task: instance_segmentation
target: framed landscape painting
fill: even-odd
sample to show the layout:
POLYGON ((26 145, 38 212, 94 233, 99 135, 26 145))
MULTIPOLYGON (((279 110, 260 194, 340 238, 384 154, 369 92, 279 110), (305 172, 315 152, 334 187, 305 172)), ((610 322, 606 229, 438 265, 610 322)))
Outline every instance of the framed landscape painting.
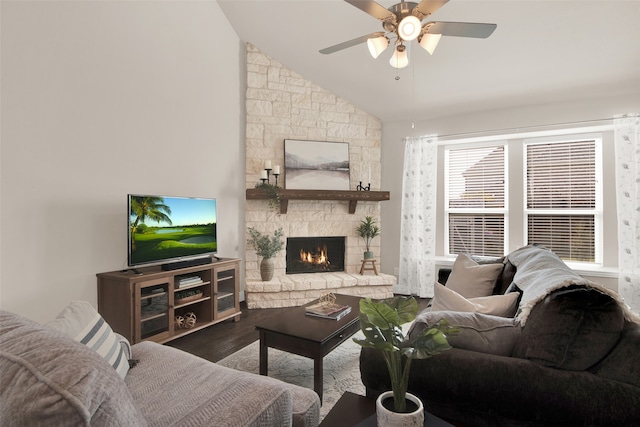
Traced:
POLYGON ((285 140, 285 189, 348 190, 350 186, 349 153, 349 147, 348 143, 297 140, 285 140))

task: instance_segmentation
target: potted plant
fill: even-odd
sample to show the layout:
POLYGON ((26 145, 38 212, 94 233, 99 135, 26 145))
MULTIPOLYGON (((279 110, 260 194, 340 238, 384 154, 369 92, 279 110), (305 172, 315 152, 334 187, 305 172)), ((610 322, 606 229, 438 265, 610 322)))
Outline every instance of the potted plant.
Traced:
POLYGON ((248 239, 248 243, 255 248, 256 254, 262 258, 260 265, 260 270, 262 281, 268 281, 272 279, 274 269, 272 257, 276 255, 284 246, 284 242, 280 240, 283 236, 282 228, 277 229, 272 236, 264 235, 251 226, 248 230, 250 238, 248 239))
POLYGON ((445 336, 459 331, 451 326, 444 319, 432 327, 411 338, 405 336, 401 325, 414 320, 418 312, 418 305, 414 297, 397 296, 392 298, 379 301, 374 301, 369 298, 360 300, 360 325, 365 338, 353 340, 361 346, 380 350, 387 366, 391 383, 392 391, 380 394, 376 403, 379 425, 381 420, 386 420, 387 425, 395 425, 389 418, 398 417, 403 419, 397 425, 415 425, 408 419, 415 419, 416 425, 423 426, 424 413, 421 401, 416 397, 407 392, 408 382, 412 359, 425 359, 451 348, 445 336), (412 413, 407 413, 407 398, 418 407, 412 413))
POLYGON ((364 253, 364 259, 373 259, 373 253, 370 249, 370 244, 373 238, 374 238, 380 234, 380 228, 375 222, 371 216, 366 216, 364 220, 361 220, 360 224, 356 229, 357 234, 364 239, 365 243, 366 250, 364 253))

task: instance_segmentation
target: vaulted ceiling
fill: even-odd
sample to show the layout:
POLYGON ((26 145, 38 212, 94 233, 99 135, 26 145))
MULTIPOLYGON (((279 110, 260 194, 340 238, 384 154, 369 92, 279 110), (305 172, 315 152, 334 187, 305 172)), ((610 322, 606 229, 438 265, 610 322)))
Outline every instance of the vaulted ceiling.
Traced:
MULTIPOLYGON (((319 50, 372 32, 383 31, 381 22, 350 4, 340 0, 295 0, 283 1, 261 0, 217 0, 242 42, 248 42, 302 76, 387 122, 426 119, 470 112, 583 99, 610 94, 615 95, 640 91, 640 0, 534 0, 450 0, 427 20, 492 23, 498 24, 496 31, 487 39, 443 37, 432 57, 414 41, 409 43, 409 67, 397 71, 389 65, 391 47, 376 59, 371 58, 365 43, 328 55, 319 54, 319 50)), ((380 0, 380 4, 387 8, 398 2, 380 0)))

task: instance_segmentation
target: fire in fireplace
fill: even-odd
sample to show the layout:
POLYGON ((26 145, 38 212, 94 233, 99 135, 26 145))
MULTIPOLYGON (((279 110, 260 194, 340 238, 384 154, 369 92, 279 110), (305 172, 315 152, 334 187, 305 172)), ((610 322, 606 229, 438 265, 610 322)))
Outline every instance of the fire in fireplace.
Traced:
POLYGON ((286 274, 328 272, 344 271, 345 241, 345 236, 340 237, 293 237, 287 238, 286 255, 286 274))

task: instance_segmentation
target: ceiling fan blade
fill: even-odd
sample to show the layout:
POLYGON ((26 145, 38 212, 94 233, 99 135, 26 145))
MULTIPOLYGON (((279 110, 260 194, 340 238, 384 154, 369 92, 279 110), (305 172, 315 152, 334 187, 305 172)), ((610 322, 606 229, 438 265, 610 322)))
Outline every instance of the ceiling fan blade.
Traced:
POLYGON ((449 22, 437 22, 429 22, 424 26, 428 26, 428 33, 433 34, 441 34, 445 36, 469 37, 476 38, 487 38, 493 33, 497 26, 496 24, 482 23, 449 22))
POLYGON ((439 9, 446 4, 450 0, 424 0, 416 6, 414 10, 418 11, 425 17, 430 15, 439 9))
POLYGON ((377 32, 366 35, 347 41, 338 44, 333 46, 322 49, 319 52, 323 54, 329 54, 366 42, 370 38, 383 36, 386 33, 382 32, 377 32))
POLYGON ((384 7, 376 2, 372 0, 344 0, 348 3, 356 7, 374 17, 382 21, 389 19, 395 19, 395 15, 384 7))

